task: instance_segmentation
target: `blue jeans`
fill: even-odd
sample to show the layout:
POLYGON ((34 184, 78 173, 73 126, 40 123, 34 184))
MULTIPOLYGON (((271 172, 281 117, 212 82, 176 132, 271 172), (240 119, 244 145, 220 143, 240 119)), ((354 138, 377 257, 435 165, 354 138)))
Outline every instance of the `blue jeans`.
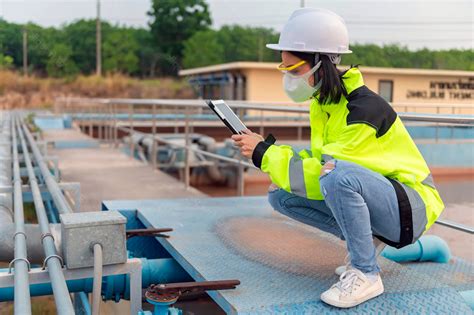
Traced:
POLYGON ((390 181, 380 174, 354 163, 341 160, 335 160, 335 168, 319 178, 322 192, 326 200, 312 200, 292 194, 281 189, 276 189, 268 193, 269 201, 273 208, 283 214, 301 222, 312 226, 346 240, 347 248, 351 258, 351 265, 365 273, 379 273, 380 269, 377 263, 372 234, 378 235, 395 242, 399 242, 400 234, 400 221, 397 197, 394 189, 390 181))

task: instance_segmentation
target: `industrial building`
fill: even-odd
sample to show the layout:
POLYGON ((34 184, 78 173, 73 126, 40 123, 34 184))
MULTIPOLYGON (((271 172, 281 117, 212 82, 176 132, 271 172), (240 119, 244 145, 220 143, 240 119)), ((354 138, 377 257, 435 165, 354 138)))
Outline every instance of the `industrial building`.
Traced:
MULTIPOLYGON (((366 85, 372 90, 378 93, 401 111, 452 113, 472 114, 472 105, 474 98, 474 71, 437 70, 371 67, 360 66, 366 85)), ((277 69, 277 63, 257 62, 234 62, 184 70, 179 71, 180 76, 190 77, 190 82, 202 98, 220 98, 232 100, 242 100, 258 102, 292 102, 284 93, 282 86, 282 75, 277 69)), ((349 66, 340 66, 341 71, 349 66)))

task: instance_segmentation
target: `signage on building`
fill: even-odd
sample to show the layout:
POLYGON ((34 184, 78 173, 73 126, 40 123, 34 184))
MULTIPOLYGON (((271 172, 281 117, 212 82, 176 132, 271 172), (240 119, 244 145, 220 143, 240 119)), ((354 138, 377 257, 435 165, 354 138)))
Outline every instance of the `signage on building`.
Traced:
POLYGON ((446 99, 453 100, 463 100, 474 99, 474 77, 470 77, 466 79, 460 79, 453 81, 430 81, 428 89, 424 90, 408 90, 406 95, 407 99, 438 99, 442 100, 446 99))

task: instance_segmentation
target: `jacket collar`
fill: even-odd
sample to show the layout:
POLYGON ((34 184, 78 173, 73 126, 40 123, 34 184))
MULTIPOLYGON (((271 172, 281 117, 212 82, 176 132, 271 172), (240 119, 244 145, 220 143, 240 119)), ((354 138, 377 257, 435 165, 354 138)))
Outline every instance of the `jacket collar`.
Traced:
POLYGON ((358 68, 356 67, 352 67, 345 72, 343 73, 342 78, 343 81, 347 91, 348 95, 358 88, 364 85, 362 74, 358 68))
MULTIPOLYGON (((364 85, 362 74, 357 67, 352 67, 344 72, 341 76, 347 92, 347 95, 351 94, 355 90, 359 88, 364 85)), ((312 99, 311 106, 315 106, 319 105, 324 107, 324 111, 328 112, 332 112, 338 108, 332 108, 336 104, 322 104, 318 103, 317 95, 312 99)), ((347 98, 342 97, 339 104, 345 103, 347 98)))

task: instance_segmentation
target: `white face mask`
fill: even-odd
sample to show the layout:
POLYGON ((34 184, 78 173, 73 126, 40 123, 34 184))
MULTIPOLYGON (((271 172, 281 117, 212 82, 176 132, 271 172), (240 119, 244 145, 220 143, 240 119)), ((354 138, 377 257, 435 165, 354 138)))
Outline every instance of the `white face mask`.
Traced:
POLYGON ((294 75, 288 72, 285 73, 283 77, 283 86, 286 93, 294 102, 303 102, 309 99, 315 92, 319 90, 322 84, 321 78, 318 83, 314 87, 310 85, 308 81, 309 77, 315 73, 319 69, 321 65, 321 60, 315 66, 303 75, 294 75))

